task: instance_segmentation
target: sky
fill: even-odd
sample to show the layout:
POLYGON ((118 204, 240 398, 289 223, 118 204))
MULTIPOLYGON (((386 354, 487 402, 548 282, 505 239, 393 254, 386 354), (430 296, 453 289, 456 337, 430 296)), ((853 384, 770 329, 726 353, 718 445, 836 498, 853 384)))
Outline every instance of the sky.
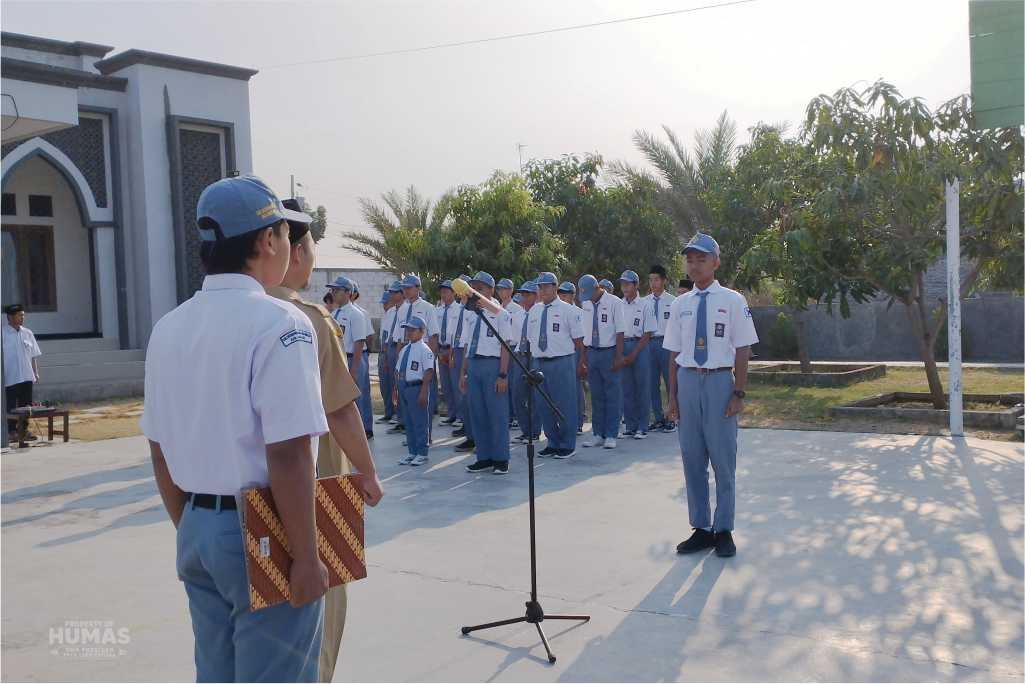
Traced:
POLYGON ((496 170, 517 171, 521 143, 525 160, 591 152, 644 165, 631 140, 635 129, 657 131, 666 124, 688 141, 726 109, 738 125, 740 143, 758 121, 800 123, 808 101, 817 95, 885 78, 907 95, 921 96, 932 107, 969 90, 968 0, 766 0, 599 27, 408 54, 294 65, 299 63, 557 28, 717 4, 723 0, 519 0, 453 0, 329 2, 61 2, 4 0, 0 17, 4 30, 70 41, 77 40, 154 51, 260 69, 250 83, 254 170, 286 197, 293 173, 311 203, 328 208, 328 234, 318 247, 318 266, 338 268, 374 265, 345 249, 339 233, 365 227, 357 200, 413 185, 432 199, 456 185, 480 183, 496 170))

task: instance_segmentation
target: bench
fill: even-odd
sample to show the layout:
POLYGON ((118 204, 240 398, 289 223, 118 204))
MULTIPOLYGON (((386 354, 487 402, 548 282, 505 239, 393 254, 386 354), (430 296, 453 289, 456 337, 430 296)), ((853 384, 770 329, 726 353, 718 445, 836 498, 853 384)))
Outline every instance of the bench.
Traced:
POLYGON ((55 435, 61 435, 64 443, 69 441, 69 410, 56 408, 32 408, 32 411, 20 410, 15 410, 6 414, 8 420, 17 421, 17 438, 18 448, 24 448, 28 446, 27 439, 29 419, 47 418, 47 441, 53 441, 55 435), (54 418, 63 418, 62 430, 54 430, 54 418))

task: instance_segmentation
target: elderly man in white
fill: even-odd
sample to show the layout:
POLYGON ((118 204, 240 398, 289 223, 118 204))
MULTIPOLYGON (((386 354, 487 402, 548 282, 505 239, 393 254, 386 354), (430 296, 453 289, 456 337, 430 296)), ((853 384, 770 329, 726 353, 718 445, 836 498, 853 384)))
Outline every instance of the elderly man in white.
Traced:
MULTIPOLYGON (((33 404, 33 384, 39 380, 37 359, 42 353, 32 331, 24 326, 25 312, 22 305, 14 304, 5 308, 6 320, 2 330, 3 360, 3 369, 6 405, 8 410, 33 404)), ((15 421, 8 421, 8 432, 13 433, 17 428, 15 421)), ((37 436, 28 434, 26 440, 34 440, 37 436)))

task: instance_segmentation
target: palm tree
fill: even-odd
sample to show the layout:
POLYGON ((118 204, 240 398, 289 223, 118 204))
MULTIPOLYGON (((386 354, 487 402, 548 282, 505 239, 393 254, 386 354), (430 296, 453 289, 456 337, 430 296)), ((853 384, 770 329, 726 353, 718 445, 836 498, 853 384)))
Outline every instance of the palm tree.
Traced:
POLYGON ((346 247, 370 259, 389 272, 398 274, 414 272, 416 268, 411 257, 426 232, 440 228, 447 215, 444 199, 436 204, 422 196, 414 186, 410 186, 403 195, 394 189, 381 196, 384 207, 367 198, 359 198, 361 214, 373 232, 350 231, 342 234, 342 238, 347 241, 346 247))

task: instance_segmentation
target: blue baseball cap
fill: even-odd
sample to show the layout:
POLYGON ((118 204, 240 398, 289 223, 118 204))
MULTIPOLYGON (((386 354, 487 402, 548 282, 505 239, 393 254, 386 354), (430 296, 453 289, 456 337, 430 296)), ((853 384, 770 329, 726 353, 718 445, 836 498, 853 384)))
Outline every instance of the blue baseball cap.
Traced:
POLYGON ((415 275, 411 274, 404 277, 401 282, 401 288, 421 287, 421 281, 419 277, 415 275))
POLYGON ((537 283, 531 280, 529 281, 525 281, 517 291, 518 292, 533 293, 537 293, 538 289, 537 283))
POLYGON ((472 282, 472 280, 469 275, 463 274, 459 276, 459 279, 464 281, 464 282, 468 284, 472 282))
POLYGON ((333 282, 326 285, 330 289, 339 289, 352 292, 355 288, 354 283, 349 279, 344 276, 338 276, 333 282))
POLYGON ((452 289, 452 281, 449 279, 445 279, 447 280, 443 280, 439 286, 439 289, 443 289, 442 288, 451 290, 452 289))
POLYGON ((698 251, 710 254, 718 258, 720 255, 720 249, 716 240, 709 235, 699 232, 697 232, 686 245, 683 250, 683 254, 687 254, 690 251, 698 251))
POLYGON ((480 271, 472 278, 471 282, 479 282, 484 284, 491 288, 495 288, 495 281, 493 277, 485 271, 480 271))
POLYGON ((515 303, 519 304, 522 300, 522 295, 518 292, 517 292, 513 295, 512 299, 515 303))
POLYGON ((625 270, 622 274, 618 280, 636 284, 639 283, 639 276, 635 271, 631 270, 625 270))
POLYGON ((310 225, 313 219, 307 214, 286 208, 272 190, 259 177, 247 175, 221 179, 207 186, 200 195, 196 209, 197 225, 201 241, 210 242, 235 237, 268 227, 283 220, 310 225))
POLYGON ((497 282, 496 287, 498 289, 514 289, 514 285, 511 279, 503 278, 497 282))
POLYGON ((538 276, 535 281, 538 286, 543 285, 558 285, 558 280, 554 273, 550 272, 541 272, 538 276))
POLYGON ((614 287, 611 281, 607 279, 602 279, 598 284, 602 287, 606 289, 606 291, 610 291, 614 289, 614 287))
POLYGON ((585 274, 578 280, 577 287, 581 301, 586 301, 591 299, 598 284, 597 278, 590 274, 585 274))
POLYGON ((415 316, 411 316, 409 320, 401 324, 401 327, 405 328, 420 329, 426 329, 427 325, 423 318, 417 315, 413 315, 415 316))
POLYGON ((401 282, 402 281, 396 280, 391 283, 388 289, 388 293, 400 293, 402 289, 401 282))
POLYGON ((389 301, 391 296, 390 288, 385 288, 381 295, 379 302, 382 305, 389 301))
POLYGON ((569 293, 576 294, 576 287, 572 282, 566 281, 559 285, 558 292, 565 293, 569 293))
POLYGON ((354 279, 350 279, 350 281, 352 285, 353 293, 355 294, 359 294, 359 287, 357 281, 354 279))

